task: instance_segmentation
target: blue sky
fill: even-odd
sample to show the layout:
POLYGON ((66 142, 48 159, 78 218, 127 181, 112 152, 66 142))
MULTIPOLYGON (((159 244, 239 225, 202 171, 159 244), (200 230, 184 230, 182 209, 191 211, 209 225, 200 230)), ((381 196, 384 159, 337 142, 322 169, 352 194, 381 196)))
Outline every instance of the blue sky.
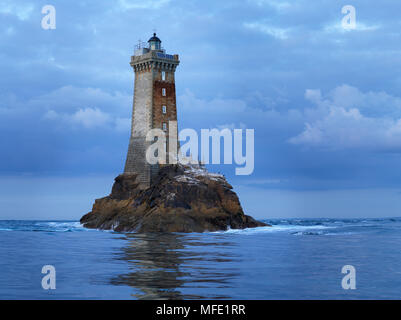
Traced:
POLYGON ((122 172, 128 145, 134 78, 129 61, 138 40, 146 41, 155 29, 168 53, 179 53, 181 62, 176 73, 177 100, 179 128, 255 128, 255 172, 250 176, 234 176, 234 166, 209 166, 210 171, 224 172, 238 194, 246 212, 256 217, 365 217, 400 216, 401 200, 401 21, 399 15, 401 4, 394 1, 305 1, 252 0, 232 1, 151 0, 89 1, 36 1, 2 0, 0 4, 0 219, 76 219, 90 210, 94 199, 108 194, 114 177, 122 172), (42 7, 50 3, 56 7, 56 30, 41 29, 42 7), (356 9, 357 29, 345 31, 341 26, 343 5, 353 5, 356 9))

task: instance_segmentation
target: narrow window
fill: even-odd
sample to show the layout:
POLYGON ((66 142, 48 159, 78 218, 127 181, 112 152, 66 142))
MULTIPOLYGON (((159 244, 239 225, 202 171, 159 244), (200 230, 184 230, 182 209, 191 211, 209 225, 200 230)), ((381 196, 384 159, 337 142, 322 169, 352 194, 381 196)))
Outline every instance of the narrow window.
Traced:
POLYGON ((166 89, 164 88, 162 88, 162 96, 166 96, 166 89))
POLYGON ((162 127, 163 131, 167 131, 167 125, 164 121, 162 124, 162 127))
POLYGON ((166 107, 164 104, 162 107, 162 113, 165 114, 166 114, 166 107))
POLYGON ((166 79, 166 72, 164 71, 163 70, 161 74, 162 76, 162 81, 165 81, 166 79))

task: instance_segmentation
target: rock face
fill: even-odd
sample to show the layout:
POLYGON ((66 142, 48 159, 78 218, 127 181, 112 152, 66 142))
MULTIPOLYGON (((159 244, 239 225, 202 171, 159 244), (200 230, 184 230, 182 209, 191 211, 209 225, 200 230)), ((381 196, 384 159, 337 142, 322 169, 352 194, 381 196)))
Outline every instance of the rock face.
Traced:
POLYGON ((198 232, 248 228, 268 225, 255 220, 251 217, 244 214, 237 195, 232 191, 232 187, 222 175, 209 173, 203 168, 191 166, 180 165, 169 165, 162 168, 155 180, 148 189, 140 190, 137 186, 135 174, 122 174, 116 178, 110 195, 96 200, 91 212, 83 216, 80 221, 86 228, 111 229, 116 231, 153 232, 198 232))

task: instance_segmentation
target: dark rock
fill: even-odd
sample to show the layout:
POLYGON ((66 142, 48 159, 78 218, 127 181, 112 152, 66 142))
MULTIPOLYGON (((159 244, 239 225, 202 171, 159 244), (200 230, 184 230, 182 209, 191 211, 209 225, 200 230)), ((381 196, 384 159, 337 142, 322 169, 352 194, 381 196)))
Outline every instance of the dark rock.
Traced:
POLYGON ((110 229, 117 231, 156 232, 198 232, 249 228, 269 225, 255 220, 251 217, 244 214, 237 195, 232 191, 232 187, 222 175, 209 173, 204 169, 199 167, 178 165, 170 165, 162 167, 149 189, 139 190, 135 174, 123 174, 116 177, 110 196, 95 200, 92 211, 81 218, 81 223, 87 228, 110 229))

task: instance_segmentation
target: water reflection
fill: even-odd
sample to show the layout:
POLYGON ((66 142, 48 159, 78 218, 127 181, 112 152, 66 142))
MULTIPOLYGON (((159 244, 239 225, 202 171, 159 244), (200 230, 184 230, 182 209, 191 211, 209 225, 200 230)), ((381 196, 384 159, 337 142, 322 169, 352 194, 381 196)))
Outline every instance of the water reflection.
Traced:
POLYGON ((124 248, 121 258, 129 263, 130 272, 112 279, 112 285, 128 285, 134 288, 132 296, 138 299, 224 299, 231 298, 227 294, 227 289, 232 287, 232 280, 239 276, 239 268, 235 267, 239 258, 235 254, 236 245, 218 234, 209 235, 201 234, 130 234, 126 235, 129 245, 124 248))

